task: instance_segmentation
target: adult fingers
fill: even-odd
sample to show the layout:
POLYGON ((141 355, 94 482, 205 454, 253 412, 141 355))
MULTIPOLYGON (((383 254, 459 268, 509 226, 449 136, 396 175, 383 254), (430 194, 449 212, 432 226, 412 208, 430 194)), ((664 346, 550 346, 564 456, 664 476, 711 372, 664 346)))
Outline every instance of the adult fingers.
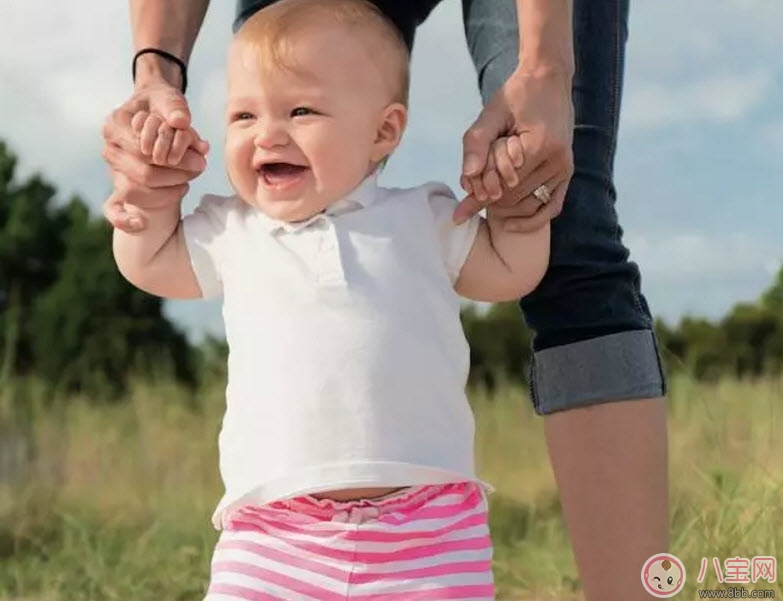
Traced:
POLYGON ((558 164, 550 162, 545 162, 532 172, 524 179, 520 178, 520 184, 512 191, 518 201, 532 194, 538 188, 545 184, 551 196, 555 186, 561 182, 563 177, 560 177, 558 164))
POLYGON ((511 217, 506 219, 503 224, 504 230, 519 233, 526 233, 536 231, 552 220, 552 211, 551 207, 543 207, 533 215, 528 217, 511 217))
MULTIPOLYGON (((517 172, 521 183, 518 197, 524 197, 549 180, 554 179, 556 184, 569 181, 573 173, 573 159, 570 147, 565 148, 554 141, 549 141, 541 145, 535 145, 530 149, 525 145, 525 163, 517 172)), ((550 186, 549 190, 551 195, 554 188, 550 186)), ((524 136, 521 141, 525 144, 524 136)))
POLYGON ((556 187, 554 192, 552 194, 552 199, 550 202, 552 213, 552 218, 557 217, 562 211, 568 188, 570 184, 570 179, 569 179, 556 187))
POLYGON ((130 212, 122 199, 121 195, 114 191, 105 202, 102 208, 104 216, 113 227, 129 233, 140 231, 144 225, 143 220, 137 215, 130 212))
POLYGON ((167 84, 152 86, 148 92, 148 98, 150 111, 162 116, 162 117, 171 128, 184 130, 191 126, 191 114, 188 106, 187 101, 181 91, 173 86, 167 84))
POLYGON ((134 184, 120 191, 122 201, 126 204, 148 210, 162 208, 178 203, 187 193, 189 189, 189 185, 185 184, 156 188, 152 189, 145 186, 134 184))
POLYGON ((120 202, 124 205, 148 210, 166 207, 179 202, 189 189, 189 185, 185 183, 153 188, 134 182, 121 173, 113 172, 114 191, 112 195, 114 202, 120 202))
POLYGON ((138 151, 138 136, 145 121, 148 113, 143 110, 132 112, 120 107, 109 114, 104 122, 102 132, 105 143, 122 147, 128 150, 138 151), (138 128, 138 133, 134 133, 133 124, 134 115, 141 114, 135 123, 138 128), (143 119, 140 123, 138 119, 143 119))
MULTIPOLYGON (((117 169, 121 171, 132 165, 134 172, 126 172, 135 178, 144 177, 138 171, 140 164, 149 163, 150 158, 140 152, 139 143, 137 139, 122 134, 122 127, 115 128, 114 124, 106 124, 105 129, 106 135, 104 136, 107 140, 104 146, 104 158, 113 160, 117 169), (122 159, 123 154, 135 157, 136 161, 122 159)), ((190 172, 192 177, 202 172, 206 167, 205 155, 209 149, 208 142, 200 140, 186 148, 183 156, 176 166, 179 170, 190 172)))
MULTIPOLYGON (((484 203, 491 202, 490 194, 485 185, 484 173, 480 173, 476 176, 468 177, 472 194, 479 202, 484 203)), ((490 170, 494 171, 495 166, 493 158, 490 152, 487 158, 487 163, 484 170, 490 170)))
POLYGON ((548 201, 544 202, 533 194, 528 195, 522 198, 517 200, 512 204, 508 203, 504 204, 499 203, 494 203, 489 210, 493 216, 504 220, 518 218, 523 218, 528 220, 543 212, 549 215, 549 219, 552 219, 553 213, 551 204, 554 200, 554 191, 559 189, 559 181, 555 178, 551 178, 542 184, 552 193, 548 201))
MULTIPOLYGON (((122 174, 135 183, 153 188, 164 187, 183 184, 199 175, 202 170, 187 170, 183 168, 161 167, 149 164, 145 158, 135 154, 127 152, 113 145, 105 145, 103 151, 103 157, 112 170, 122 174)), ((199 161, 205 166, 206 164, 202 156, 193 151, 189 150, 182 162, 188 161, 192 163, 199 161), (193 157, 189 161, 188 153, 192 153, 193 157)))
POLYGON ((492 215, 498 218, 503 219, 511 217, 529 217, 540 211, 542 204, 538 199, 532 196, 529 196, 512 205, 501 205, 501 203, 494 203, 491 207, 492 215))
POLYGON ((473 190, 470 178, 464 175, 460 175, 460 186, 468 195, 473 194, 473 190))
POLYGON ((144 218, 136 208, 151 209, 160 208, 179 202, 189 189, 187 185, 152 190, 139 186, 132 186, 115 190, 105 202, 103 206, 103 214, 112 226, 123 231, 130 233, 141 231, 146 225, 144 218))
POLYGON ((531 232, 539 229, 558 215, 561 209, 567 186, 567 182, 563 182, 555 187, 552 197, 552 201, 546 204, 540 205, 540 209, 536 213, 531 216, 508 217, 504 222, 503 226, 506 231, 521 233, 531 232), (559 207, 555 201, 555 198, 560 198, 559 207))
POLYGON ((476 200, 482 204, 486 203, 490 201, 489 195, 484 186, 483 175, 479 175, 478 177, 470 177, 469 180, 472 193, 476 200))
POLYGON ((502 98, 496 97, 486 105, 475 122, 468 128, 463 137, 463 159, 462 174, 469 176, 478 176, 484 170, 491 145, 498 138, 505 134, 508 127, 508 111, 502 102, 502 98))

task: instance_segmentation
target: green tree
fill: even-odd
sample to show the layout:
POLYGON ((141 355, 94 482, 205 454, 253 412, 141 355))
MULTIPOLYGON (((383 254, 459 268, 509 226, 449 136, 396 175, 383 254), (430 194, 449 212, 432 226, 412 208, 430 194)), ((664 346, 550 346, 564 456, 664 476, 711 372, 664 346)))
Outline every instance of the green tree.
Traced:
POLYGON ((471 365, 470 382, 492 388, 501 380, 524 383, 528 381, 528 369, 531 356, 531 333, 525 325, 517 302, 493 304, 482 316, 472 304, 463 309, 461 317, 464 331, 471 348, 471 365))
POLYGON ((76 197, 64 206, 53 206, 55 189, 36 175, 18 186, 13 180, 16 160, 4 145, 0 147, 0 297, 6 301, 0 306, 0 339, 2 343, 3 370, 8 374, 36 373, 53 384, 72 390, 102 391, 112 394, 122 391, 133 371, 154 371, 173 375, 185 383, 195 383, 194 355, 184 336, 163 316, 161 300, 135 289, 122 278, 115 266, 111 252, 111 230, 102 218, 91 218, 87 205, 76 197))
POLYGON ((725 333, 719 326, 705 319, 686 317, 680 323, 678 335, 681 337, 683 346, 685 350, 685 366, 697 379, 716 380, 723 374, 730 363, 728 355, 725 333))
POLYGON ((730 360, 729 369, 738 377, 756 376, 779 372, 783 358, 783 332, 780 315, 762 303, 746 303, 736 305, 722 321, 720 326, 724 333, 727 345, 726 350, 730 360))
POLYGON ((762 295, 760 303, 765 308, 776 313, 783 318, 783 266, 778 271, 772 284, 762 295))
POLYGON ((30 343, 34 336, 28 327, 33 303, 57 277, 57 260, 62 252, 62 240, 59 234, 63 224, 63 214, 51 210, 50 205, 55 193, 54 188, 37 176, 32 177, 20 184, 14 182, 17 159, 0 141, 0 343, 2 347, 0 354, 0 382, 7 380, 12 373, 29 370, 33 362, 33 355, 30 343))

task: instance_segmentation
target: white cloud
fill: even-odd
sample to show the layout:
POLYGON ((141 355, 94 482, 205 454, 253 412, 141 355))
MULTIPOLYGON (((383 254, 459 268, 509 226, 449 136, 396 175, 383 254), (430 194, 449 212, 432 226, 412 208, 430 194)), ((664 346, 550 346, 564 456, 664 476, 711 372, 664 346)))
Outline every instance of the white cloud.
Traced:
POLYGON ((646 278, 656 283, 673 283, 698 280, 728 280, 745 278, 752 274, 762 274, 766 276, 774 272, 780 252, 780 245, 761 240, 749 233, 741 233, 725 236, 693 231, 687 232, 643 233, 628 233, 624 239, 632 250, 632 259, 638 262, 646 278))
POLYGON ((780 36, 780 24, 783 20, 783 3, 772 0, 657 0, 653 2, 631 2, 628 53, 628 66, 631 79, 674 80, 685 82, 716 70, 740 73, 748 66, 774 63, 779 54, 780 36))
POLYGON ((779 268, 783 250, 779 244, 758 238, 749 233, 722 236, 703 231, 681 232, 631 233, 624 238, 632 252, 631 259, 638 263, 642 276, 642 289, 655 316, 664 318, 668 323, 676 323, 684 314, 716 319, 725 316, 736 303, 756 301, 772 281, 779 268))
POLYGON ((753 72, 721 75, 716 74, 688 83, 642 83, 629 86, 623 111, 623 127, 632 132, 686 123, 690 126, 703 122, 724 123, 738 121, 747 117, 768 99, 773 89, 772 72, 768 69, 757 69, 753 72))
POLYGON ((674 125, 685 126, 746 121, 756 117, 754 112, 765 107, 779 107, 780 87, 777 81, 783 73, 779 50, 780 39, 779 26, 783 19, 783 3, 763 0, 657 0, 653 2, 631 2, 626 79, 626 90, 621 124, 626 133, 648 132, 654 128, 674 125))

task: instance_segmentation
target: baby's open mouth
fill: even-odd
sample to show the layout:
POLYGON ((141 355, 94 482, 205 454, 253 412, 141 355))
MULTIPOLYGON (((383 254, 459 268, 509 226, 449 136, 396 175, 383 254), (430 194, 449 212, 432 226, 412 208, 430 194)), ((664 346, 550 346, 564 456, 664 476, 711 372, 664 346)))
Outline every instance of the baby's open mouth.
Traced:
POLYGON ((298 179, 308 168, 303 165, 298 165, 282 162, 272 162, 263 164, 259 167, 258 172, 260 176, 268 186, 280 186, 292 183, 298 179))

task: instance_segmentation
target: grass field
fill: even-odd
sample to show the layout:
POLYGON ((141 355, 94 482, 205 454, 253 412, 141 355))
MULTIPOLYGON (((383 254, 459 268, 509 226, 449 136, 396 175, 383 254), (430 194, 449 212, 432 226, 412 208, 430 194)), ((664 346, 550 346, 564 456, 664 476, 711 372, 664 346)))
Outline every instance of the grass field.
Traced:
MULTIPOLYGON (((216 536, 208 520, 220 492, 215 449, 223 393, 218 385, 200 392, 195 400, 170 384, 137 384, 123 404, 97 406, 77 397, 52 402, 44 388, 25 381, 0 391, 0 599, 32 601, 100 600, 185 601, 201 599, 206 583, 210 555, 216 536)), ((672 552, 684 561, 690 581, 676 599, 695 599, 695 578, 702 558, 783 554, 783 444, 781 440, 783 380, 744 383, 728 381, 709 386, 675 378, 670 398, 671 512, 672 552)), ((498 487, 491 508, 498 600, 578 599, 579 586, 544 445, 541 420, 534 416, 523 391, 509 387, 494 395, 471 394, 478 426, 478 455, 481 475, 498 487)), ((772 588, 781 599, 781 585, 762 582, 755 588, 772 588)), ((709 587, 715 586, 715 572, 708 572, 709 587)))

